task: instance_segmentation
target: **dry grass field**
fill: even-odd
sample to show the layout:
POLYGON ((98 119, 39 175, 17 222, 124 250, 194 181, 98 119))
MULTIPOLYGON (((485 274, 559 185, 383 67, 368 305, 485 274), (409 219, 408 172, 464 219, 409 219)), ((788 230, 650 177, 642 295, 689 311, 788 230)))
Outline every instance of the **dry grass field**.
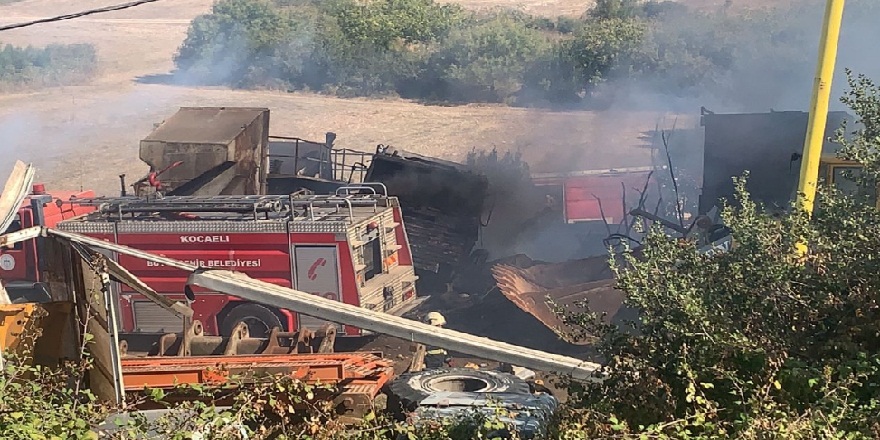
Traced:
MULTIPOLYGON (((321 139, 325 131, 336 131, 340 146, 369 150, 381 142, 421 153, 459 160, 473 148, 520 149, 536 170, 552 171, 566 165, 584 169, 644 165, 649 161, 649 153, 639 135, 653 128, 659 119, 672 116, 647 112, 581 111, 553 112, 490 106, 437 107, 401 100, 342 99, 311 94, 229 90, 216 88, 188 88, 144 83, 138 79, 171 71, 173 55, 183 39, 190 19, 211 9, 212 0, 169 0, 102 15, 2 32, 0 42, 36 46, 52 43, 92 43, 97 47, 101 73, 90 85, 0 95, 0 171, 5 172, 15 158, 30 160, 39 166, 39 178, 53 187, 87 187, 106 193, 117 191, 117 174, 125 173, 134 178, 147 170, 137 157, 137 141, 149 133, 155 123, 172 114, 179 106, 257 106, 271 108, 272 134, 321 139)), ((108 0, 25 0, 0 6, 0 23, 12 23, 115 3, 108 0)), ((593 0, 467 0, 461 3, 474 8, 508 6, 543 15, 580 15, 593 0)), ((715 7, 724 1, 690 0, 695 6, 715 7)), ((754 3, 758 0, 733 0, 733 5, 754 3)))

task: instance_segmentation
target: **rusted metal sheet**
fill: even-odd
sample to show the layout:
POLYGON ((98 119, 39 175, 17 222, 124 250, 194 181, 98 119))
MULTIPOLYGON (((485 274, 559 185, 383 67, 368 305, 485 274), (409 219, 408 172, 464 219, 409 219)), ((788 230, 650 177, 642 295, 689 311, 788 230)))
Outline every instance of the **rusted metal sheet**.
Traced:
POLYGON ((98 348, 91 351, 94 361, 94 367, 89 370, 89 377, 92 390, 98 398, 119 404, 124 401, 121 371, 119 365, 118 340, 118 320, 116 314, 115 302, 110 291, 110 278, 103 263, 106 259, 102 256, 84 253, 81 261, 75 263, 73 272, 76 292, 83 292, 77 299, 78 315, 81 322, 85 323, 84 330, 94 338, 90 346, 98 348))
POLYGON ((557 313, 558 309, 569 309, 575 312, 583 311, 582 306, 604 318, 609 323, 621 310, 624 298, 623 292, 614 288, 615 282, 606 257, 592 257, 587 259, 576 260, 555 264, 537 264, 527 268, 521 268, 509 265, 496 265, 492 270, 493 275, 502 294, 521 309, 530 314, 565 340, 578 345, 585 345, 593 342, 591 335, 575 335, 572 330, 557 313))
POLYGON ((375 380, 380 387, 393 373, 393 366, 391 362, 370 353, 338 353, 327 354, 265 355, 158 357, 126 358, 122 360, 122 369, 126 392, 141 391, 145 386, 153 388, 171 388, 179 384, 219 384, 224 383, 234 376, 267 374, 286 374, 309 383, 338 384, 349 380, 364 379, 375 380))
MULTIPOLYGON (((145 387, 171 389, 182 384, 221 388, 234 378, 238 381, 259 380, 260 376, 270 374, 282 374, 309 384, 333 385, 336 389, 332 392, 317 390, 316 398, 331 401, 342 420, 355 422, 374 408, 374 400, 394 374, 393 362, 376 353, 357 352, 333 354, 307 354, 215 356, 159 357, 127 358, 121 361, 126 394, 136 394, 144 391, 145 387)), ((214 403, 222 404, 222 400, 214 403)))

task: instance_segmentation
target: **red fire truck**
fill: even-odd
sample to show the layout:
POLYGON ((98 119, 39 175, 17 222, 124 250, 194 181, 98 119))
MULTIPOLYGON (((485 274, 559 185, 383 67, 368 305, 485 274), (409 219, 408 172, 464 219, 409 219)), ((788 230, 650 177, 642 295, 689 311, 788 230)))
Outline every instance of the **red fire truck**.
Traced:
MULTIPOLYGON (((415 277, 410 248, 397 199, 360 186, 356 188, 342 187, 333 195, 176 197, 172 196, 150 200, 136 197, 98 198, 85 203, 98 208, 92 213, 59 223, 57 229, 83 234, 188 262, 196 266, 241 271, 255 278, 350 304, 394 314, 403 313, 416 304, 415 277)), ((194 288, 193 317, 203 323, 206 333, 228 335, 239 322, 246 322, 253 337, 265 334, 276 325, 287 331, 322 326, 324 322, 287 310, 278 310, 221 293, 194 288)), ((118 285, 122 331, 150 333, 177 332, 183 327, 181 320, 124 285, 118 285)), ((174 300, 185 301, 184 289, 188 273, 125 256, 118 256, 118 262, 156 291, 174 300)), ((337 326, 340 335, 359 336, 362 330, 348 326, 337 326)))
MULTIPOLYGON (((38 258, 40 243, 39 238, 17 243, 9 248, 0 248, 0 277, 10 296, 16 302, 41 302, 49 299, 47 291, 44 286, 38 258)), ((77 204, 77 200, 96 197, 93 191, 61 192, 50 195, 46 193, 45 186, 41 184, 34 184, 30 195, 26 199, 12 224, 4 233, 11 233, 37 225, 54 227, 61 221, 94 211, 94 207, 77 204)))

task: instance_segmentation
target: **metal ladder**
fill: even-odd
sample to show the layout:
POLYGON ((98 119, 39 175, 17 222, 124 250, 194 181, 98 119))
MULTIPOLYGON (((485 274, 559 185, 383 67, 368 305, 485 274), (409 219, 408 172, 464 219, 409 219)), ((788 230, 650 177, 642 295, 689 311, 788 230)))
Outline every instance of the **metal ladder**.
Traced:
POLYGON ((288 209, 287 202, 290 196, 278 195, 256 195, 254 196, 170 196, 159 198, 121 197, 104 197, 78 200, 77 203, 85 205, 98 206, 101 213, 108 214, 117 214, 120 220, 125 214, 173 212, 232 213, 253 214, 255 219, 259 219, 259 214, 281 213, 288 209))

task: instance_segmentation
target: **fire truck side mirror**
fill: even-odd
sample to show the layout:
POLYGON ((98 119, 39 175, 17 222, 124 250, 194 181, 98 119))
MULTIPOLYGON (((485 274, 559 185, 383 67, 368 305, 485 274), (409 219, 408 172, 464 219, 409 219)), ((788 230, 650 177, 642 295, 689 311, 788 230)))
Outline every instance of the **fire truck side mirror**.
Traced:
POLYGON ((195 301, 195 294, 190 285, 185 285, 184 290, 184 294, 187 300, 187 301, 191 303, 195 301))

